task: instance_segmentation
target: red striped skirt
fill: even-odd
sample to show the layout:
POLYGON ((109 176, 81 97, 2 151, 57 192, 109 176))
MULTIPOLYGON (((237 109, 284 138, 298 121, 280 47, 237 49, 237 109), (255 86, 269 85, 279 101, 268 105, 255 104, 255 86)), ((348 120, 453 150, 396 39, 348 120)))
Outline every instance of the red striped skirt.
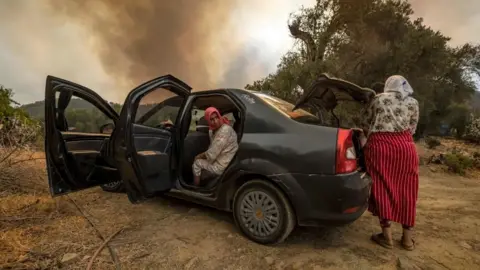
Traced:
POLYGON ((416 205, 418 194, 419 179, 418 172, 419 160, 413 138, 409 131, 397 133, 385 133, 381 132, 371 134, 364 149, 365 158, 367 171, 370 175, 373 181, 369 206, 369 211, 380 218, 390 220, 408 226, 413 227, 415 223, 416 211, 416 205))

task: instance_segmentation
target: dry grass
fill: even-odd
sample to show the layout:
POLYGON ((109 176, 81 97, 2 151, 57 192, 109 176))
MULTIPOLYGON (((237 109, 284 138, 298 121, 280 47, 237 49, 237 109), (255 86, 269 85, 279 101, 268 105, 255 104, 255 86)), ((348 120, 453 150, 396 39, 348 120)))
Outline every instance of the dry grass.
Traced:
MULTIPOLYGON (((241 236, 233 225, 230 215, 184 202, 160 198, 138 205, 131 204, 123 194, 113 194, 94 189, 53 199, 49 194, 44 160, 40 159, 0 168, 0 269, 85 269, 95 252, 108 236, 122 228, 130 228, 114 238, 111 243, 118 256, 123 269, 259 269, 285 268, 290 269, 348 269, 355 265, 362 269, 397 269, 397 258, 402 257, 426 269, 436 269, 446 265, 451 269, 470 269, 479 263, 480 240, 478 236, 479 214, 478 196, 480 191, 477 179, 444 174, 440 165, 421 166, 421 174, 417 234, 419 245, 416 251, 409 253, 396 249, 391 253, 367 241, 369 234, 377 231, 378 221, 367 213, 352 225, 329 234, 316 230, 298 229, 283 246, 269 247, 255 244, 241 236), (74 257, 65 262, 67 256, 74 257)), ((437 149, 431 150, 418 144, 419 154, 424 158, 435 152, 443 151, 455 145, 471 151, 472 147, 462 143, 447 140, 437 149)), ((108 249, 104 249, 94 261, 94 269, 116 269, 108 249)), ((15 158, 31 157, 31 153, 23 153, 15 158)), ((43 154, 35 153, 32 157, 41 158, 43 154)))
MULTIPOLYGON (((13 165, 0 167, 0 269, 52 269, 63 268, 74 262, 76 266, 83 268, 88 262, 88 258, 98 247, 102 240, 97 237, 95 230, 71 202, 69 197, 52 198, 48 191, 48 182, 46 178, 45 163, 41 158, 41 154, 23 152, 19 155, 15 155, 15 160, 24 160, 30 157, 30 161, 23 161, 13 165), (75 258, 62 264, 62 260, 67 253, 74 254, 75 258)), ((112 268, 111 262, 106 261, 101 269, 112 268)))

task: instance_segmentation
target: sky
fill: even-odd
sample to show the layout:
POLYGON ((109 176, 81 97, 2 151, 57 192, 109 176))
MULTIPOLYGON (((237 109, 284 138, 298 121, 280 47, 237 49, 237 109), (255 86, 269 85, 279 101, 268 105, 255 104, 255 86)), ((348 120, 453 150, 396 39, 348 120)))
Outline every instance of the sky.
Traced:
MULTIPOLYGON (((15 90, 14 99, 23 104, 43 99, 46 75, 54 75, 87 86, 109 101, 122 102, 131 89, 146 80, 168 73, 172 74, 185 81, 195 89, 202 89, 222 87, 243 87, 275 70, 281 56, 294 46, 287 27, 290 13, 298 10, 301 5, 312 6, 316 0, 175 0, 139 0, 135 1, 103 0, 0 0, 0 84, 15 90)), ((452 37, 452 46, 468 42, 480 43, 480 12, 480 0, 457 0, 453 6, 450 0, 411 0, 417 16, 423 16, 426 23, 452 37)))

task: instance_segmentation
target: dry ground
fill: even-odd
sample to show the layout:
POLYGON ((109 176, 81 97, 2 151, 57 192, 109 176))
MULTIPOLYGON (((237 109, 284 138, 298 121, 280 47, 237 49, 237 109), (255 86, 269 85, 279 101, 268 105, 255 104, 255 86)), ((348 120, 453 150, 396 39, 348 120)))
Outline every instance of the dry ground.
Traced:
MULTIPOLYGON (((97 188, 53 199, 49 196, 48 192, 44 160, 13 166, 0 176, 0 269, 85 269, 95 251, 103 243, 96 229, 104 239, 119 229, 124 229, 109 242, 122 269, 398 269, 480 269, 480 176, 460 177, 447 174, 439 167, 421 166, 420 195, 418 204, 417 249, 411 253, 398 248, 386 250, 371 243, 368 237, 377 230, 377 221, 367 212, 360 219, 347 227, 325 230, 306 228, 297 228, 284 244, 273 247, 258 245, 246 239, 237 231, 229 214, 169 198, 156 198, 139 205, 132 205, 124 194, 114 194, 103 192, 97 188)), ((93 269, 115 269, 115 265, 106 247, 94 261, 93 269)), ((400 227, 396 231, 396 238, 400 238, 400 227)))

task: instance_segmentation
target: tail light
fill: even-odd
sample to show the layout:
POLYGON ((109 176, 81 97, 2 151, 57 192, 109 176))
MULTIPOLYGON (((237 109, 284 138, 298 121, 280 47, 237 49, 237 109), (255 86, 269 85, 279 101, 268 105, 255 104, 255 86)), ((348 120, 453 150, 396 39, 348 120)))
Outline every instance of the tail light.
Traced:
POLYGON ((353 141, 353 130, 339 129, 338 132, 337 141, 336 164, 336 173, 339 174, 349 173, 355 171, 357 167, 356 153, 353 141))

